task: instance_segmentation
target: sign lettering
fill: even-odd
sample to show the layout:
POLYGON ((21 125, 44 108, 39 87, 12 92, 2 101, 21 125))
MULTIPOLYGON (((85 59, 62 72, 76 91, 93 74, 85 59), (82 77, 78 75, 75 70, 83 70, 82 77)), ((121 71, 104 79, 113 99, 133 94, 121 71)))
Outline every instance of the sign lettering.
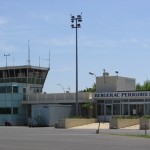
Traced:
POLYGON ((142 97, 150 97, 150 91, 144 91, 142 92, 107 92, 99 93, 95 93, 95 98, 130 98, 137 97, 135 98, 142 97))

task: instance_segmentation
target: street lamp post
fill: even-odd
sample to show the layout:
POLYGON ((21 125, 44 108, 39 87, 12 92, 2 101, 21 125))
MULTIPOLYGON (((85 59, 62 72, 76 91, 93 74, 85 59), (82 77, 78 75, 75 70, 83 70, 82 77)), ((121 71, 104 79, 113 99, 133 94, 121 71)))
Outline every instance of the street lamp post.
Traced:
POLYGON ((6 80, 7 68, 7 57, 11 55, 9 54, 4 54, 4 55, 6 58, 6 72, 4 80, 5 84, 5 111, 4 109, 5 113, 4 111, 5 115, 5 126, 6 124, 6 91, 7 93, 6 88, 6 80))
POLYGON ((119 71, 115 71, 115 72, 117 76, 118 79, 118 75, 119 71))
POLYGON ((59 86, 63 89, 63 90, 65 94, 65 90, 64 87, 60 84, 56 84, 59 86))
POLYGON ((60 84, 56 84, 61 87, 65 94, 66 93, 70 93, 70 85, 68 88, 64 88, 64 86, 60 84))
MULTIPOLYGON (((94 72, 89 72, 90 75, 94 75, 95 77, 95 86, 96 84, 96 74, 92 73, 94 72)), ((95 88, 95 90, 96 90, 96 89, 95 88)))
POLYGON ((4 54, 4 55, 6 58, 6 68, 7 66, 7 57, 11 55, 9 54, 4 54))
POLYGON ((94 73, 90 72, 89 73, 90 75, 94 75, 96 79, 96 75, 94 73))
POLYGON ((82 22, 82 13, 81 15, 77 15, 76 17, 71 15, 71 23, 72 21, 71 27, 76 29, 76 116, 78 117, 79 110, 78 109, 78 34, 77 29, 80 28, 81 28, 81 27, 80 23, 77 22, 82 22))
MULTIPOLYGON (((95 108, 96 110, 95 111, 97 117, 97 99, 95 102, 95 108)), ((98 118, 99 123, 98 130, 97 129, 96 133, 99 133, 100 124, 100 120, 98 118)), ((90 75, 94 75, 95 77, 95 81, 96 79, 96 74, 92 73, 94 72, 89 72, 90 75)), ((95 87, 96 88, 95 91, 96 89, 95 93, 97 91, 96 80, 95 82, 95 87)))

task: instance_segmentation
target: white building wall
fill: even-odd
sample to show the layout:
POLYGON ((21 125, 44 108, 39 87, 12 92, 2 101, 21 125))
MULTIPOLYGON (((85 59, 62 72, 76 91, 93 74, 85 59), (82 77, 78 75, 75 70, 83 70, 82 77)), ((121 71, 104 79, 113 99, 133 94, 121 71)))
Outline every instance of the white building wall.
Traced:
POLYGON ((122 77, 118 77, 116 81, 117 84, 116 91, 135 91, 136 89, 136 85, 135 87, 136 82, 135 84, 135 79, 131 78, 122 77))
POLYGON ((32 118, 32 122, 35 126, 36 124, 36 119, 38 116, 42 118, 48 127, 49 126, 54 126, 59 120, 60 119, 70 117, 74 115, 74 107, 70 105, 49 104, 47 105, 42 104, 38 104, 36 105, 32 105, 32 113, 31 111, 32 118))
POLYGON ((123 91, 135 91, 135 79, 131 78, 116 76, 100 76, 102 77, 97 77, 96 80, 96 92, 108 92, 123 91))

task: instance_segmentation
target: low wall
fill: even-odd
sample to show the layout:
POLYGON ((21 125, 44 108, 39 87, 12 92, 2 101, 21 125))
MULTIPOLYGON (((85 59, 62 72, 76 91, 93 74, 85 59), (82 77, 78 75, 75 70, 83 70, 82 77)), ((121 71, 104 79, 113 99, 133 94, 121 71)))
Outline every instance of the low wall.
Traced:
POLYGON ((139 122, 139 119, 120 119, 114 118, 116 119, 111 119, 110 122, 110 129, 118 129, 130 126, 139 124, 140 120, 139 122))
POLYGON ((89 119, 75 119, 77 118, 72 119, 66 118, 68 119, 63 119, 59 120, 59 122, 55 124, 55 128, 70 128, 79 126, 93 123, 97 122, 97 119, 93 118, 89 119))
POLYGON ((148 129, 149 131, 150 127, 150 119, 145 118, 141 118, 140 121, 140 130, 145 130, 146 129, 147 130, 148 129))

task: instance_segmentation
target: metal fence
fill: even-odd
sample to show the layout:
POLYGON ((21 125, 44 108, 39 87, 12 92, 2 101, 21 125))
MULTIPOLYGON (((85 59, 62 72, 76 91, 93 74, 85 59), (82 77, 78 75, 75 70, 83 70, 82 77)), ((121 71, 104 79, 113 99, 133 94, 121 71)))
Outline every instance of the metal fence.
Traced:
MULTIPOLYGON (((76 97, 75 98, 76 94, 74 93, 54 93, 54 94, 40 93, 36 94, 38 93, 34 94, 28 94, 26 95, 26 99, 22 102, 25 103, 39 103, 37 102, 41 103, 43 102, 52 103, 75 103, 76 97)), ((83 92, 79 92, 78 95, 78 101, 79 103, 93 101, 93 93, 83 92)))

